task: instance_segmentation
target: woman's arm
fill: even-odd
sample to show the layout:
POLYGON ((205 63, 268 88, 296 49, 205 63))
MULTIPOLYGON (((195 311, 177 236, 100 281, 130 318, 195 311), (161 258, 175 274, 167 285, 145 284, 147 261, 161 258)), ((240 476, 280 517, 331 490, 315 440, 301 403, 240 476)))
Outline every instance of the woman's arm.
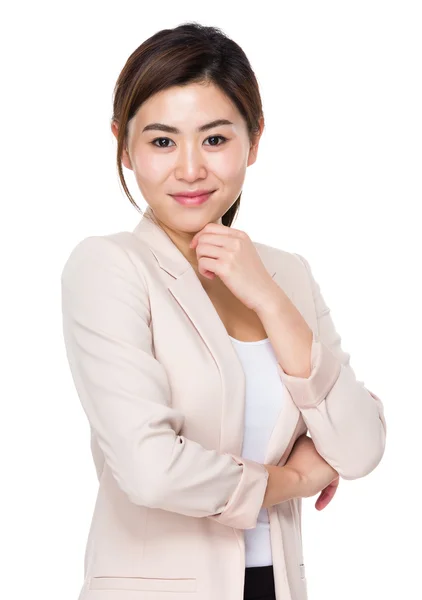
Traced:
POLYGON ((122 245, 104 236, 92 236, 84 239, 74 248, 64 266, 61 279, 62 293, 63 333, 67 356, 74 383, 84 410, 108 465, 118 485, 133 503, 196 517, 207 517, 228 526, 239 528, 255 528, 267 484, 268 472, 261 463, 208 449, 180 434, 184 421, 184 414, 171 407, 171 389, 164 366, 154 357, 147 284, 122 245))
MULTIPOLYGON (((377 466, 383 456, 386 440, 386 423, 383 406, 380 398, 365 388, 362 381, 358 381, 350 364, 350 355, 342 349, 340 336, 336 330, 329 309, 313 276, 308 262, 301 255, 296 255, 303 265, 314 301, 317 319, 317 329, 313 336, 311 352, 311 372, 308 378, 294 376, 287 374, 278 361, 278 370, 281 378, 301 413, 317 450, 324 459, 345 479, 355 479, 365 476, 377 466)), ((283 337, 283 315, 276 315, 273 310, 269 315, 263 315, 261 319, 267 332, 271 332, 274 348, 277 356, 277 339, 283 337)))

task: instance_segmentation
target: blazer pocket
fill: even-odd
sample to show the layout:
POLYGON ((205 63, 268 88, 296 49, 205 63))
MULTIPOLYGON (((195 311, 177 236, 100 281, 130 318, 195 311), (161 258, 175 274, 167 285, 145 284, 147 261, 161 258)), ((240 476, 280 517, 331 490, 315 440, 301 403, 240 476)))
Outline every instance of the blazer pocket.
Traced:
POLYGON ((147 591, 191 592, 195 592, 197 588, 197 578, 182 578, 178 579, 156 578, 130 577, 95 576, 90 578, 88 589, 93 590, 124 590, 147 591))

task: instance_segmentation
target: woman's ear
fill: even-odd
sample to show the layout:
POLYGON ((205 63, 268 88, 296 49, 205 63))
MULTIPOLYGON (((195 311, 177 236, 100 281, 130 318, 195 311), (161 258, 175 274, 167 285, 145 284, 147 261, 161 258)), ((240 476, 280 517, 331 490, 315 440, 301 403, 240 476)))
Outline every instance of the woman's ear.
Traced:
MULTIPOLYGON (((122 155, 121 160, 123 165, 127 168, 133 171, 132 167, 128 150, 126 145, 125 145, 122 151, 122 155)), ((118 138, 119 126, 117 122, 113 120, 111 124, 111 128, 113 135, 116 137, 116 141, 118 138)))
POLYGON ((257 158, 259 142, 263 132, 265 124, 264 121, 264 117, 259 118, 259 133, 255 135, 254 139, 250 147, 247 166, 253 165, 257 158))

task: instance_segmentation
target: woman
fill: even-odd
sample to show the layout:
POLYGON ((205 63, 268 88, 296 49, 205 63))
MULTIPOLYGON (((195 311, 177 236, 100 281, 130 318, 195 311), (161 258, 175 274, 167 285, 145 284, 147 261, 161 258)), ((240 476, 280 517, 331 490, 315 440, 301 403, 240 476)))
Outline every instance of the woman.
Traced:
POLYGON ((307 595, 301 532, 301 499, 322 492, 316 506, 321 510, 333 497, 339 478, 355 479, 370 473, 381 460, 385 445, 385 420, 381 400, 357 381, 308 263, 302 256, 252 241, 245 232, 231 227, 239 206, 246 168, 255 162, 264 123, 258 84, 243 50, 216 28, 189 23, 156 33, 132 53, 119 76, 115 90, 111 129, 117 140, 117 165, 123 189, 136 207, 123 178, 122 165, 131 170, 148 207, 134 231, 84 238, 72 251, 62 271, 63 336, 74 382, 92 430, 91 447, 100 483, 86 549, 85 576, 79 600, 180 599, 194 596, 200 600, 305 600, 307 595))

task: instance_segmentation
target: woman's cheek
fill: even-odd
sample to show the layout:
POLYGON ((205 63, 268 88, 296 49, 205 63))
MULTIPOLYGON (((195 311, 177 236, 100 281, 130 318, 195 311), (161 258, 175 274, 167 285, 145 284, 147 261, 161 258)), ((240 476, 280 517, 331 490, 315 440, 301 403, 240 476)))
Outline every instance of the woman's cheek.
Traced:
POLYGON ((169 160, 165 160, 165 157, 161 156, 146 154, 138 156, 136 161, 138 177, 146 182, 153 183, 161 180, 163 174, 168 170, 170 162, 169 160))
POLYGON ((223 153, 225 152, 216 153, 209 162, 212 168, 221 179, 225 180, 236 179, 244 174, 245 166, 241 159, 242 155, 240 151, 238 152, 231 152, 223 153))

